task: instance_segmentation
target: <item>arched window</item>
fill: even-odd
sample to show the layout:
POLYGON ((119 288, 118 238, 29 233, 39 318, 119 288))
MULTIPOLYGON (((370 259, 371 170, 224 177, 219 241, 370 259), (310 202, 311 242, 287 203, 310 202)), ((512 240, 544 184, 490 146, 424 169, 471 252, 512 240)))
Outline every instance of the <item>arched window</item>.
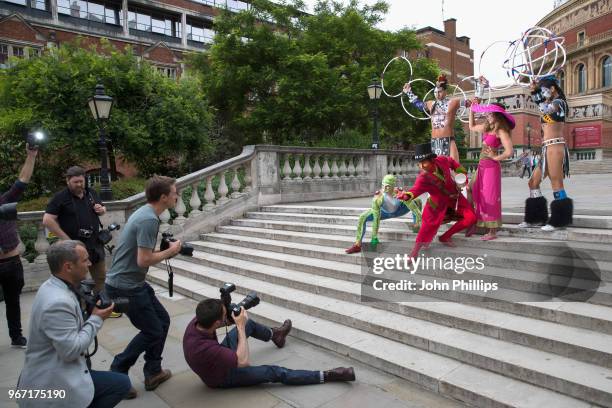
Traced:
POLYGON ((559 71, 558 75, 559 83, 560 86, 562 90, 565 90, 565 75, 564 71, 559 71))
POLYGON ((606 56, 602 61, 601 69, 602 77, 602 87, 608 87, 612 85, 612 59, 610 56, 606 56))
POLYGON ((577 75, 578 89, 578 93, 582 93, 586 91, 586 70, 584 64, 579 64, 577 67, 577 72, 576 70, 577 75))

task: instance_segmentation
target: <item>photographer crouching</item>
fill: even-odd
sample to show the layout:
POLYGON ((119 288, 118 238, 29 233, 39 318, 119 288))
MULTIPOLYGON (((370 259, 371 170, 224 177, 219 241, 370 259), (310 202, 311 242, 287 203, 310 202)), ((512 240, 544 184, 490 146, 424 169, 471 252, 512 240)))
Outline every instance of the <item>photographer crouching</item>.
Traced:
POLYGON ((238 305, 232 304, 229 295, 236 287, 232 284, 226 284, 221 289, 221 299, 206 299, 201 301, 196 308, 196 317, 188 324, 183 339, 183 348, 185 359, 190 367, 207 386, 214 388, 229 388, 255 385, 265 383, 281 383, 291 385, 306 385, 340 381, 355 381, 354 369, 341 367, 326 371, 295 370, 273 365, 251 366, 248 337, 252 337, 265 342, 272 341, 278 348, 282 348, 291 329, 291 321, 286 319, 282 326, 277 328, 269 328, 249 319, 246 309, 257 304, 259 300, 255 294, 251 293, 238 305), (220 344, 216 333, 217 328, 236 325, 220 344))
MULTIPOLYGON (((99 293, 104 287, 106 271, 104 244, 100 237, 101 232, 100 228, 101 224, 99 217, 106 213, 106 208, 93 190, 87 188, 85 178, 86 172, 81 166, 72 166, 66 172, 66 188, 55 194, 48 204, 43 217, 43 224, 48 230, 60 239, 65 240, 71 239, 83 242, 87 248, 92 265, 89 269, 91 276, 95 282, 94 292, 99 293)), ((119 314, 112 314, 111 317, 119 317, 119 314)))
POLYGON ((130 299, 127 314, 132 324, 140 331, 120 354, 116 355, 111 365, 111 371, 126 373, 135 364, 140 354, 144 352, 144 366, 145 388, 148 392, 153 390, 171 377, 171 371, 161 367, 162 355, 170 323, 170 318, 166 310, 156 297, 153 289, 145 280, 149 267, 178 254, 181 250, 181 242, 177 240, 168 241, 166 250, 155 251, 158 231, 161 222, 159 217, 166 209, 175 208, 178 197, 174 178, 155 176, 146 181, 145 192, 147 203, 132 214, 125 225, 119 239, 111 267, 107 273, 105 289, 111 298, 124 297, 130 299))
MULTIPOLYGON (((25 348, 27 343, 26 339, 22 334, 20 303, 20 296, 24 283, 24 273, 18 249, 19 241, 16 219, 5 220, 0 216, 0 281, 6 304, 6 315, 11 343, 13 347, 25 348)), ((17 180, 10 189, 0 196, 0 206, 18 202, 22 196, 32 175, 38 150, 36 145, 27 144, 27 157, 17 180)))
POLYGON ((17 390, 26 393, 44 391, 55 398, 24 398, 17 401, 21 407, 94 407, 107 408, 116 406, 130 391, 131 385, 128 375, 117 373, 90 370, 88 349, 106 319, 113 310, 114 304, 107 305, 103 308, 93 307, 88 317, 81 309, 79 288, 82 280, 86 277, 90 264, 88 252, 82 242, 73 240, 64 240, 51 245, 47 254, 47 260, 52 276, 41 285, 35 297, 30 318, 30 341, 26 350, 24 366, 17 385, 17 390))

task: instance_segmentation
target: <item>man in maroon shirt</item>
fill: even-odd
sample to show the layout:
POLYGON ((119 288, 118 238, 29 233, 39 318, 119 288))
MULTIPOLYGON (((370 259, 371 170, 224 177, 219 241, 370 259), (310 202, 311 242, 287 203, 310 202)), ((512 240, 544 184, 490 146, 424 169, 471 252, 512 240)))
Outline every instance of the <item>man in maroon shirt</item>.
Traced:
POLYGON ((262 341, 272 341, 279 349, 284 346, 286 337, 291 329, 291 320, 286 320, 280 328, 269 328, 249 319, 246 311, 242 307, 240 315, 234 316, 235 326, 220 344, 215 333, 217 329, 228 325, 227 310, 220 299, 206 299, 199 303, 196 310, 196 316, 187 326, 183 340, 183 348, 186 362, 208 387, 219 388, 227 388, 253 385, 272 382, 294 385, 305 385, 336 381, 355 381, 354 368, 337 368, 327 371, 294 370, 272 365, 250 366, 249 350, 247 338, 251 336, 262 341))
MULTIPOLYGON (((16 221, 0 221, 0 281, 6 304, 6 315, 12 347, 26 348, 27 339, 22 335, 19 298, 24 284, 23 267, 21 263, 18 248, 19 240, 16 221)), ((9 190, 0 196, 0 205, 19 201, 32 175, 38 150, 32 149, 28 146, 26 159, 17 180, 9 190)))

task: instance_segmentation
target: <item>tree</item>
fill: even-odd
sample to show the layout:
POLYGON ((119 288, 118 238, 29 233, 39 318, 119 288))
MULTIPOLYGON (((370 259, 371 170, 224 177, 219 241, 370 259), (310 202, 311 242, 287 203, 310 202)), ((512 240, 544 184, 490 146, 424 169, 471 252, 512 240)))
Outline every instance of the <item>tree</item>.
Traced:
POLYGON ((97 48, 85 48, 78 42, 47 50, 41 57, 24 60, 12 60, 10 68, 0 71, 0 149, 3 155, 3 165, 0 171, 0 185, 7 185, 15 178, 25 150, 22 135, 24 131, 33 127, 43 127, 49 134, 49 142, 41 152, 42 165, 38 166, 34 178, 34 187, 27 190, 33 196, 55 189, 62 180, 61 175, 66 166, 88 162, 98 163, 97 128, 87 103, 99 81, 106 86, 106 93, 115 99, 107 129, 114 151, 136 165, 143 177, 155 172, 176 174, 183 173, 186 163, 201 163, 206 161, 211 149, 208 135, 211 119, 208 106, 201 91, 201 86, 196 78, 188 78, 178 82, 160 75, 147 63, 138 59, 130 49, 116 50, 106 40, 97 48))
MULTIPOLYGON (((190 62, 191 68, 202 76, 205 92, 216 111, 221 133, 225 138, 234 141, 234 150, 246 143, 299 143, 303 145, 316 145, 343 132, 369 134, 372 123, 370 111, 371 107, 366 90, 373 76, 380 74, 387 61, 400 50, 414 50, 420 47, 413 31, 384 32, 374 27, 389 7, 383 2, 360 8, 357 1, 351 1, 345 6, 333 1, 319 1, 312 16, 299 11, 303 4, 297 1, 279 4, 264 0, 254 0, 250 9, 239 13, 222 13, 215 22, 216 32, 215 41, 207 55, 195 55, 190 62)), ((384 145, 415 141, 427 130, 427 124, 408 119, 397 100, 383 97, 379 102, 384 145)), ((416 60, 414 75, 433 79, 438 69, 429 60, 416 60)), ((405 73, 394 78, 396 88, 409 78, 405 73)), ((367 138, 358 138, 359 142, 353 147, 368 147, 367 138)))

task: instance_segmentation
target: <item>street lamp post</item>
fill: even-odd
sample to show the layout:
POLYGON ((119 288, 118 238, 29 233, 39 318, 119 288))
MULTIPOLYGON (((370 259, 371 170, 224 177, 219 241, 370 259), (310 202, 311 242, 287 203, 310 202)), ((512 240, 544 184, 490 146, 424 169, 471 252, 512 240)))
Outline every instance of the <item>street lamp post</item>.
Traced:
POLYGON ((370 148, 375 149, 379 149, 379 130, 378 128, 379 122, 378 101, 382 93, 382 86, 378 82, 377 78, 373 76, 372 82, 367 88, 368 94, 370 99, 374 101, 373 120, 372 147, 370 148))
POLYGON ((527 135, 528 139, 528 150, 531 150, 531 140, 530 135, 532 128, 529 122, 528 122, 526 126, 527 135))
POLYGON ((113 200, 112 191, 110 183, 108 167, 108 157, 105 128, 106 122, 109 117, 113 102, 113 98, 105 94, 105 89, 103 85, 99 83, 96 86, 95 95, 89 99, 88 103, 93 116, 98 126, 99 132, 99 139, 98 143, 99 147, 101 164, 100 171, 100 181, 101 185, 100 192, 100 200, 107 201, 113 200))

